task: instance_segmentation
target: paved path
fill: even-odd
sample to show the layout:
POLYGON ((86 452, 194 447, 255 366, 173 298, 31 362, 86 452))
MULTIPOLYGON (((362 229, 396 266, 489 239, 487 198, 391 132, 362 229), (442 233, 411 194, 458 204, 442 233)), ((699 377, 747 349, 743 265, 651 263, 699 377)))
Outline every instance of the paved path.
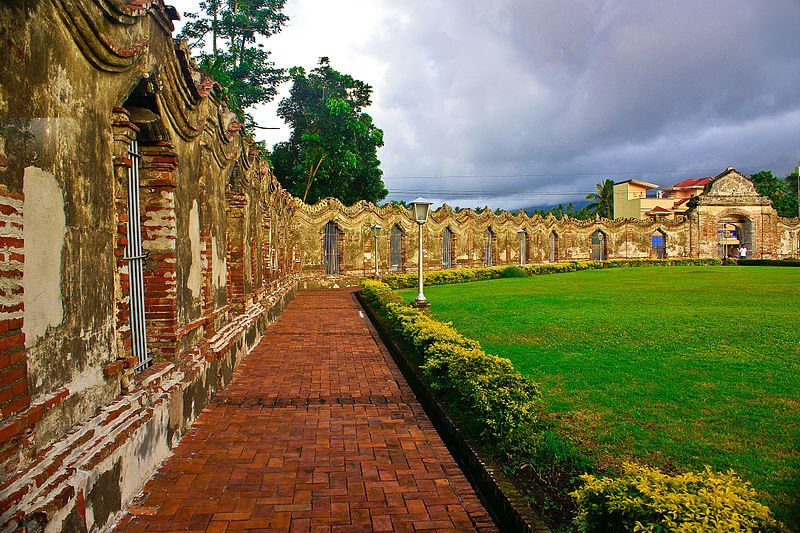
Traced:
POLYGON ((384 346, 376 338, 350 290, 302 291, 269 329, 262 343, 239 365, 233 382, 204 411, 161 470, 146 485, 143 497, 134 503, 117 528, 127 532, 181 530, 204 531, 496 531, 494 524, 411 392, 384 346))

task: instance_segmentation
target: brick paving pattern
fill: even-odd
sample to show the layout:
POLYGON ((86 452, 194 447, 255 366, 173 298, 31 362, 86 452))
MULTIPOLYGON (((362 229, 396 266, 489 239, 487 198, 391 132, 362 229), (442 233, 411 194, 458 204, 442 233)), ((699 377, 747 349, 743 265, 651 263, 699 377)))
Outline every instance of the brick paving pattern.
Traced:
POLYGON ((116 529, 127 532, 156 531, 403 531, 498 531, 488 514, 433 427, 383 345, 376 339, 351 290, 304 291, 288 306, 259 345, 240 365, 233 381, 201 415, 170 458, 145 487, 143 496, 135 501, 116 529))

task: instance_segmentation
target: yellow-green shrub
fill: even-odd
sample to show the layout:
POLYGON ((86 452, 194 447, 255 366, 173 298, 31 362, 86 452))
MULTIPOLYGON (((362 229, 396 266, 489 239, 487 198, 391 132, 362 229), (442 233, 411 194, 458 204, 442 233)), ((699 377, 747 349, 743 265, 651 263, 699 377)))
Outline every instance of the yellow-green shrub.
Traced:
POLYGON ((691 532, 716 531, 734 532, 755 531, 782 531, 783 527, 772 515, 769 508, 758 502, 756 492, 750 484, 740 479, 731 471, 726 474, 713 472, 708 466, 703 472, 694 472, 673 476, 665 474, 658 470, 626 462, 623 475, 617 478, 582 476, 586 484, 574 492, 579 508, 576 524, 580 532, 623 531, 662 532, 672 531, 691 532))

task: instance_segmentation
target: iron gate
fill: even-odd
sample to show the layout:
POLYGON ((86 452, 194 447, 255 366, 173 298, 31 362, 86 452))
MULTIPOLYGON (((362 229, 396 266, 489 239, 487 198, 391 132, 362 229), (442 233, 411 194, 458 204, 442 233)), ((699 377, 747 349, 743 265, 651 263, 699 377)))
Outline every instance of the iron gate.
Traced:
POLYGON ((128 205, 127 244, 124 259, 128 260, 130 320, 132 352, 139 362, 134 370, 138 371, 150 365, 153 358, 148 354, 146 332, 144 297, 143 262, 146 256, 143 251, 140 215, 139 188, 140 178, 139 174, 140 164, 140 155, 138 151, 138 142, 133 140, 128 151, 131 162, 128 172, 128 205))
POLYGON ((340 231, 337 225, 332 220, 326 224, 324 231, 325 272, 326 275, 338 275, 340 271, 340 264, 339 245, 340 231))
POLYGON ((403 233, 398 225, 394 225, 391 230, 390 239, 390 271, 401 271, 403 262, 402 259, 402 243, 403 233))

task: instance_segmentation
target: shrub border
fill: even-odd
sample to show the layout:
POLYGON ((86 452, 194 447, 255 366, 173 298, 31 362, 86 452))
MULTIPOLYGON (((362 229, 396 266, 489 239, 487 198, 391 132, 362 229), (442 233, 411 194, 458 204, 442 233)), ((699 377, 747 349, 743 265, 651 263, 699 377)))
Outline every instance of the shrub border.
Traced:
POLYGON ((409 359, 406 352, 397 341, 386 321, 374 307, 363 292, 359 291, 356 295, 377 333, 401 371, 426 414, 485 505, 501 530, 525 533, 538 533, 550 531, 541 517, 537 516, 523 497, 503 473, 491 466, 490 461, 483 455, 457 425, 449 414, 446 408, 436 397, 415 363, 409 359))
MULTIPOLYGON (((424 285, 439 285, 479 281, 509 277, 517 277, 514 273, 522 273, 531 276, 611 268, 630 268, 650 266, 719 266, 724 264, 720 258, 675 258, 673 259, 620 259, 601 261, 590 260, 582 261, 572 261, 556 263, 540 263, 517 266, 513 265, 477 268, 463 268, 435 270, 424 273, 424 285)), ((382 277, 381 281, 394 289, 409 288, 416 287, 418 283, 418 275, 414 274, 392 274, 382 277)))

